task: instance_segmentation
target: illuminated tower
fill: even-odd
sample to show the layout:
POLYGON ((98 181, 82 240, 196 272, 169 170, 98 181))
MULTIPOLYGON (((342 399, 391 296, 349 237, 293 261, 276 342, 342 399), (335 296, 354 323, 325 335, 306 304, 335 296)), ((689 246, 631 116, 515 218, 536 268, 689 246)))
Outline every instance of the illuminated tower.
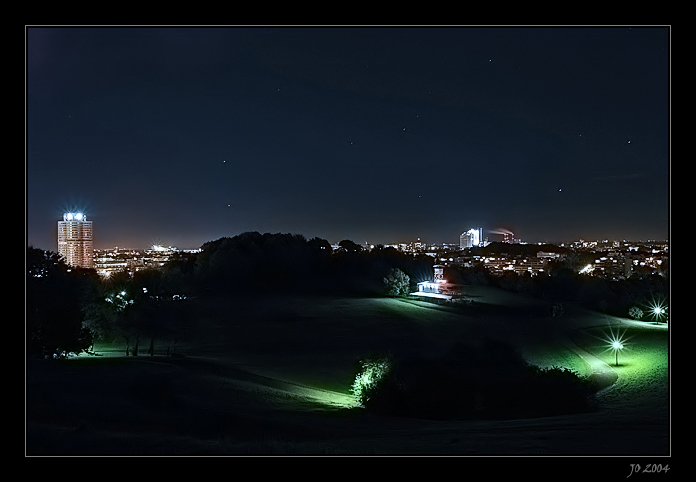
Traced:
POLYGON ((92 221, 87 221, 86 216, 82 213, 64 213, 63 220, 58 222, 58 253, 68 265, 76 267, 93 268, 93 240, 92 221))
POLYGON ((439 283, 445 283, 446 281, 444 275, 444 266, 442 265, 434 265, 434 282, 439 283))
POLYGON ((474 228, 476 229, 471 229, 465 232, 460 235, 460 248, 467 248, 481 245, 483 241, 483 232, 482 228, 474 228))

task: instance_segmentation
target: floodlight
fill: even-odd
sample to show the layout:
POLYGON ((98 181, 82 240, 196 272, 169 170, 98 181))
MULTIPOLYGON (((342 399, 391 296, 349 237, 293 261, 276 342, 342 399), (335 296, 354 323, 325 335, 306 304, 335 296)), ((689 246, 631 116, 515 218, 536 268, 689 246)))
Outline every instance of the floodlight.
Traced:
POLYGON ((627 340, 631 338, 625 338, 626 330, 622 334, 618 329, 616 333, 614 333, 610 325, 610 336, 605 333, 603 339, 606 343, 607 349, 604 351, 613 351, 615 355, 615 365, 618 366, 618 355, 619 351, 629 348, 627 347, 627 340))
POLYGON ((663 318, 667 318, 668 316, 667 310, 668 310, 667 300, 662 296, 657 297, 653 296, 651 301, 647 303, 649 310, 648 312, 653 319, 655 323, 661 322, 663 318))

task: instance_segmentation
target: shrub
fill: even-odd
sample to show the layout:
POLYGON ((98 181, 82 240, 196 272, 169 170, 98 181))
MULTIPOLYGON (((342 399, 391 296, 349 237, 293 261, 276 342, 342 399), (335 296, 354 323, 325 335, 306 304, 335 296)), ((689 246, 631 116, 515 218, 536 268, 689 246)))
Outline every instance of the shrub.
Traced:
POLYGON ((633 306, 629 309, 628 313, 630 317, 636 320, 641 320, 644 314, 642 309, 637 306, 633 306))
POLYGON ((361 405, 365 406, 384 382, 392 367, 392 362, 390 357, 385 355, 374 355, 359 360, 356 374, 352 386, 351 391, 361 405))
POLYGON ((592 385, 573 371, 562 367, 544 369, 528 364, 509 344, 487 341, 477 346, 458 345, 444 357, 435 359, 413 358, 398 361, 384 358, 373 358, 361 361, 361 368, 354 384, 354 391, 367 411, 379 414, 441 420, 483 418, 491 419, 549 415, 587 411, 592 408, 592 385))
POLYGON ((531 415, 551 415, 591 411, 594 407, 592 396, 594 391, 591 382, 580 376, 573 370, 555 366, 551 368, 545 369, 530 365, 531 380, 525 390, 528 395, 525 406, 527 412, 531 415))
POLYGON ((385 287, 386 293, 391 296, 400 296, 407 295, 410 290, 410 277, 398 268, 391 268, 384 279, 383 279, 385 287))

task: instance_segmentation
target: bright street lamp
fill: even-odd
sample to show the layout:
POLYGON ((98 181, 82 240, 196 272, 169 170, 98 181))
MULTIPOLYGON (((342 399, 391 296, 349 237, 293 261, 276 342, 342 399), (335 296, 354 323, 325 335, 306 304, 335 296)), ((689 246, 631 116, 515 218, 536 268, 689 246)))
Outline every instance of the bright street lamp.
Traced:
POLYGON ((618 355, 619 351, 623 350, 628 348, 627 343, 628 338, 625 337, 625 329, 622 334, 618 329, 616 333, 614 333, 610 325, 610 336, 605 333, 603 339, 606 343, 607 349, 604 351, 613 351, 615 355, 615 365, 618 366, 618 355))
POLYGON ((656 323, 661 322, 663 318, 667 318, 667 306, 663 300, 655 300, 649 305, 650 309, 648 312, 655 322, 656 323))
POLYGON ((652 318, 655 324, 662 322, 668 322, 668 300, 667 296, 661 293, 650 293, 650 299, 645 301, 643 305, 646 309, 646 313, 648 317, 652 318))

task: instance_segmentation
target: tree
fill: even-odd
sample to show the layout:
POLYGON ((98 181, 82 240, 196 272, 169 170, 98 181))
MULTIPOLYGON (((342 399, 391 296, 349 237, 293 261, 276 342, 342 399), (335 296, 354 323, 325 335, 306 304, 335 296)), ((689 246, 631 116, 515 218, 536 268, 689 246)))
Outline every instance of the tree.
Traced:
POLYGON ((361 246, 351 240, 346 239, 339 242, 338 244, 342 251, 348 253, 359 253, 363 250, 361 246))
POLYGON ((39 357, 61 357, 71 353, 79 353, 88 349, 92 344, 92 333, 83 327, 83 314, 81 307, 86 296, 96 283, 96 271, 68 267, 56 253, 29 247, 27 251, 26 265, 27 269, 26 294, 26 330, 27 355, 39 357))
POLYGON ((384 279, 386 293, 391 296, 400 296, 407 295, 410 290, 410 277, 398 268, 391 268, 384 279))
POLYGON ((134 300, 129 288, 130 282, 114 284, 111 279, 108 283, 103 283, 92 300, 83 307, 84 319, 84 324, 94 335, 95 339, 101 340, 119 336, 123 337, 126 343, 126 355, 130 353, 130 341, 134 334, 135 323, 133 313, 134 300))
POLYGON ((317 250, 324 254, 330 255, 332 252, 332 246, 327 240, 322 238, 314 237, 307 242, 308 246, 313 249, 317 250))
POLYGON ((640 320, 643 316, 643 310, 636 306, 632 306, 629 310, 629 313, 628 311, 630 317, 636 320, 640 320))

